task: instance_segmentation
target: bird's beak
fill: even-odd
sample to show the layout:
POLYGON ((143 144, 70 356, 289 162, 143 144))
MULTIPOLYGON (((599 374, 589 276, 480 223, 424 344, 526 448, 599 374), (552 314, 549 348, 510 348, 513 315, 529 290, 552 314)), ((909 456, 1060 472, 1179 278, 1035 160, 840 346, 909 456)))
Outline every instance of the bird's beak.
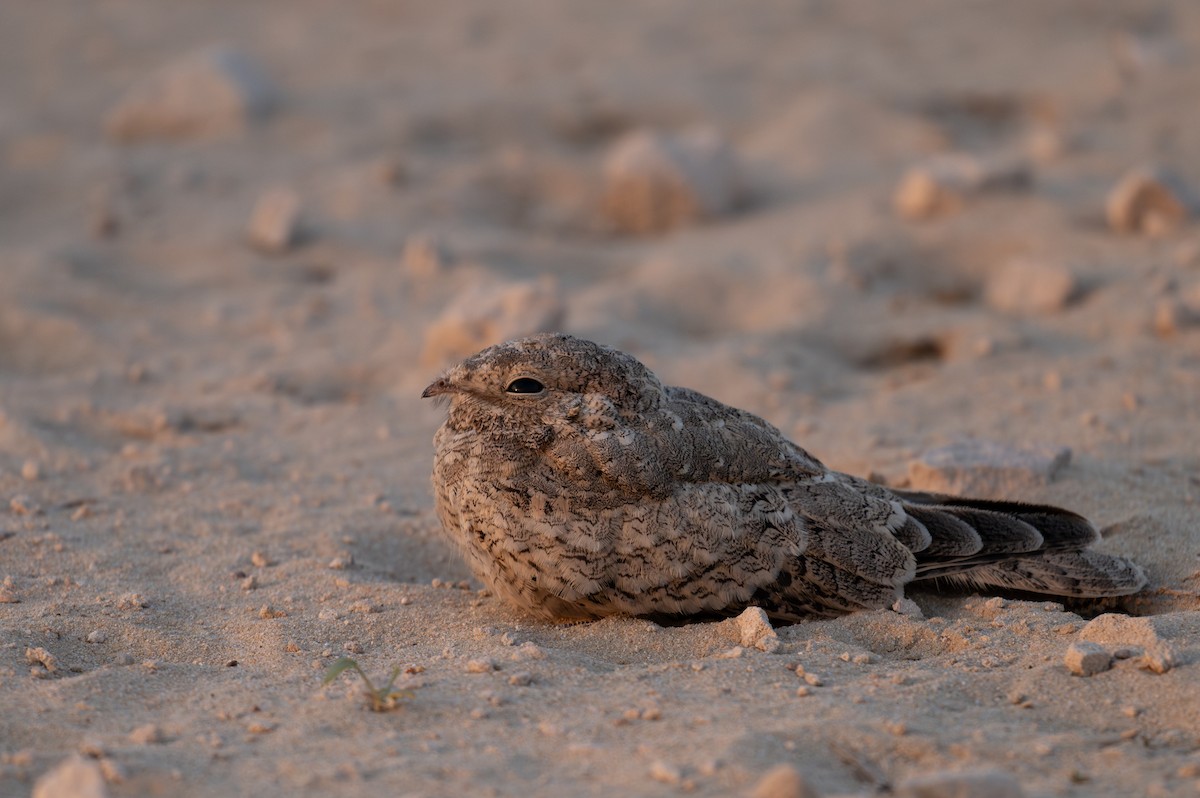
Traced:
POLYGON ((446 377, 441 377, 424 389, 422 393, 422 398, 429 398, 448 394, 455 391, 446 377))

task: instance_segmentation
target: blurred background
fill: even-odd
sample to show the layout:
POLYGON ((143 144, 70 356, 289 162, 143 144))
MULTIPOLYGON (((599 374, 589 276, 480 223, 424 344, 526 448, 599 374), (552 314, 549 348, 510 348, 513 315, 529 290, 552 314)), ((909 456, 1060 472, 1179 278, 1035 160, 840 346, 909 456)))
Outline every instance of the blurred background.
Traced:
POLYGON ((410 399, 443 366, 499 339, 560 328, 631 350, 667 376, 776 418, 786 430, 805 435, 817 410, 880 387, 924 384, 935 418, 1004 428, 1013 408, 972 417, 981 392, 954 387, 1040 357, 1022 379, 1037 391, 1089 381, 1066 373, 1088 340, 1110 360, 1186 330, 1200 318, 1199 241, 1190 225, 1200 152, 1193 101, 1200 95, 1200 8, 1186 2, 964 4, 953 2, 658 2, 647 4, 560 2, 159 3, 119 1, 5 4, 0 14, 0 376, 157 375, 199 394, 261 392, 311 402, 410 399))

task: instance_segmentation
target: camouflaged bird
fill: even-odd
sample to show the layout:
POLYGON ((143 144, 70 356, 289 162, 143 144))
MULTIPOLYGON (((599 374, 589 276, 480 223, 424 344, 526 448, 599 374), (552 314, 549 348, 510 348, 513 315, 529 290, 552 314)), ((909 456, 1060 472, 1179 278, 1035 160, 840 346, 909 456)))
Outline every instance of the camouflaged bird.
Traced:
POLYGON ((1147 581, 1138 565, 1088 548, 1100 538, 1094 526, 1079 515, 1055 507, 894 490, 829 469, 762 419, 685 388, 664 386, 641 362, 622 352, 563 334, 542 334, 489 347, 452 368, 426 389, 423 397, 450 397, 449 417, 436 434, 433 481, 439 518, 475 573, 499 598, 547 620, 575 620, 615 614, 670 616, 734 613, 755 604, 777 619, 792 620, 891 606, 909 582, 939 579, 980 589, 990 587, 1061 596, 1096 597, 1135 594, 1147 581))

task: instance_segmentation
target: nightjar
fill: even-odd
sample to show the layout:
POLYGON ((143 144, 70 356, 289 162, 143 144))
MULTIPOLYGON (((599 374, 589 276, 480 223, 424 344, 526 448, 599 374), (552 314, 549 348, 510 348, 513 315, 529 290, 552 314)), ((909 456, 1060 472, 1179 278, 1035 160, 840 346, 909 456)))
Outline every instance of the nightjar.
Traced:
POLYGON ((1063 596, 1100 597, 1137 593, 1147 581, 1136 563, 1090 549, 1100 536, 1087 519, 1058 507, 896 490, 829 469, 768 422, 687 388, 667 386, 629 354, 565 334, 543 334, 491 346, 450 369, 424 391, 423 397, 449 397, 449 417, 436 433, 433 483, 439 520, 474 572, 497 596, 530 613, 553 620, 576 620, 614 614, 673 616, 734 613, 755 604, 777 619, 794 620, 889 606, 902 596, 905 584, 926 581, 1063 596))

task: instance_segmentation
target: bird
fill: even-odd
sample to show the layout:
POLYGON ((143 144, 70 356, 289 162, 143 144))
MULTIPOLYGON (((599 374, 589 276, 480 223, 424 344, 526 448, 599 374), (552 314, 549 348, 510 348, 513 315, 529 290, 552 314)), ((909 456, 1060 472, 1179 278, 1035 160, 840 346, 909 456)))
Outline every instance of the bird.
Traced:
POLYGON ((1135 594, 1147 584, 1142 568, 1130 560, 1091 549, 1101 537, 1093 523, 1073 512, 1053 506, 895 489, 828 468, 764 419, 687 388, 667 386, 636 358, 622 351, 563 333, 543 333, 490 346, 447 369, 421 395, 449 401, 448 413, 434 437, 433 493, 441 526, 478 579, 498 598, 530 615, 553 622, 581 621, 613 615, 671 618, 732 615, 756 605, 777 621, 794 622, 895 606, 910 583, 1088 599, 1135 594))

